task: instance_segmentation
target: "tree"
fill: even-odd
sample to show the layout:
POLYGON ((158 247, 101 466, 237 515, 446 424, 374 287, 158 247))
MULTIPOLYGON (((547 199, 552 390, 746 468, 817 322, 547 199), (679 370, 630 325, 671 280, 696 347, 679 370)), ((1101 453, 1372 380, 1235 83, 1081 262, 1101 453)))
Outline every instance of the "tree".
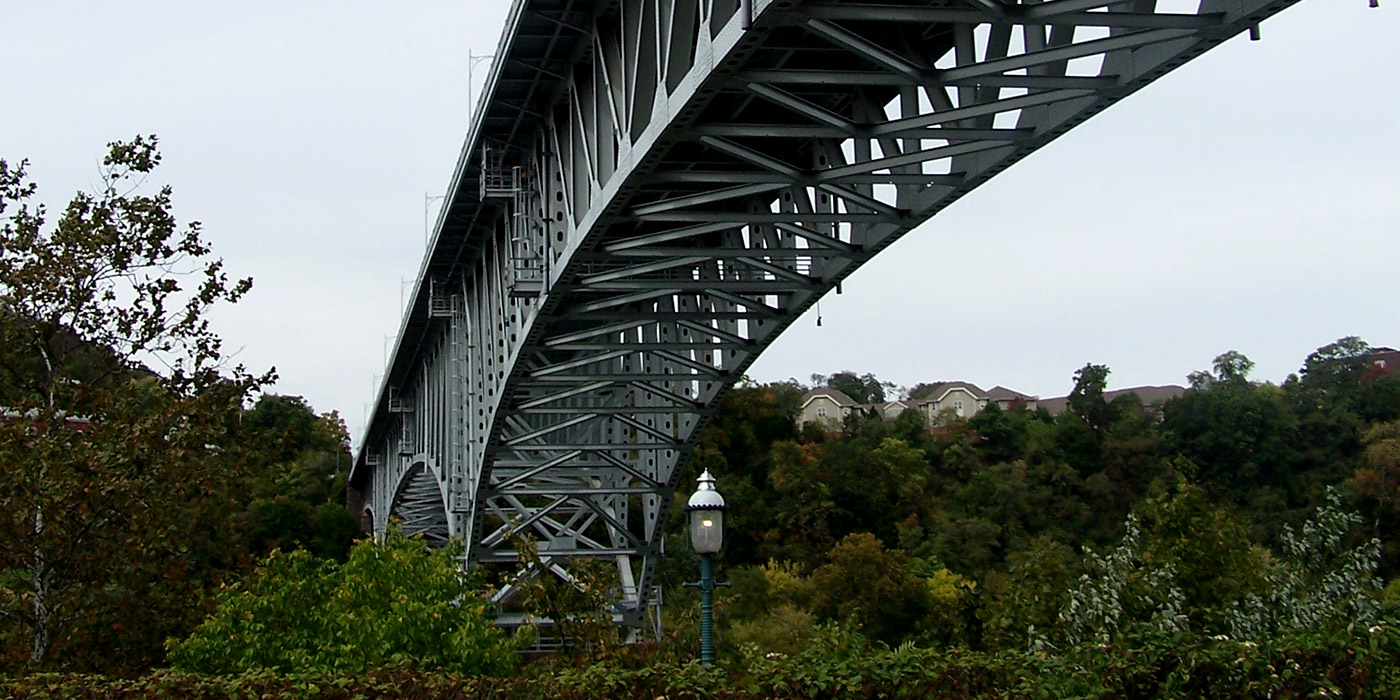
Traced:
POLYGON ((229 674, 253 671, 362 673, 374 669, 410 666, 425 670, 475 674, 499 674, 512 666, 517 643, 495 627, 478 580, 459 568, 452 548, 433 550, 424 542, 391 530, 381 543, 368 538, 355 545, 344 565, 317 558, 305 550, 269 554, 248 583, 231 586, 220 593, 218 610, 185 640, 170 643, 171 658, 177 669, 213 674, 229 674))
POLYGON ((1247 381, 1255 363, 1239 352, 1232 350, 1215 357, 1213 364, 1217 381, 1239 383, 1247 381))
POLYGON ((1364 627, 1375 622, 1380 613, 1382 586, 1374 574, 1381 556, 1381 542, 1374 538, 1352 547, 1351 530, 1363 521, 1360 516, 1343 508, 1340 496, 1335 489, 1329 489, 1323 507, 1297 531, 1290 527, 1285 529, 1280 560, 1268 573, 1266 583, 1259 592, 1245 596, 1231 611, 1229 623, 1231 635, 1237 638, 1254 639, 1283 632, 1347 629, 1350 625, 1364 627))
POLYGON ((1356 336, 1346 336, 1330 344, 1320 347, 1306 358, 1302 373, 1305 378, 1318 382, 1342 380, 1365 368, 1365 355, 1371 351, 1367 342, 1356 336))
MULTIPOLYGON (((1365 514, 1372 523, 1374 532, 1383 542, 1381 572, 1391 579, 1400 567, 1400 517, 1400 420, 1374 426, 1362 437, 1366 446, 1361 466, 1355 472, 1350 482, 1351 489, 1366 509, 1365 514)), ((1400 591, 1400 583, 1396 583, 1396 591, 1400 591)))
POLYGON ((154 136, 110 144, 97 193, 76 195, 53 226, 44 207, 31 202, 38 190, 26 175, 26 161, 14 166, 0 160, 0 402, 9 417, 0 426, 0 616, 8 643, 23 638, 30 668, 49 667, 51 654, 62 652, 56 666, 110 670, 139 668, 160 655, 160 640, 190 622, 211 561, 228 553, 226 529, 217 527, 228 481, 239 476, 239 419, 245 398, 273 375, 251 376, 242 367, 228 368, 206 315, 214 305, 237 302, 251 287, 251 279, 231 281, 203 239, 197 222, 181 227, 172 214, 170 187, 144 194, 143 183, 161 161, 154 136))
POLYGON ((259 446, 255 459, 253 482, 249 490, 253 498, 243 519, 253 553, 263 554, 273 548, 307 548, 317 555, 343 559, 360 532, 360 522, 345 504, 347 479, 350 460, 349 439, 343 422, 334 411, 319 417, 301 396, 263 395, 246 414, 243 422, 252 442, 259 446))
POLYGON ((1400 421, 1373 426, 1362 439, 1366 446, 1363 456, 1363 465, 1353 477, 1353 488, 1360 497, 1376 501, 1386 515, 1400 519, 1400 421))
POLYGON ((1058 614, 1067 601, 1071 587, 1078 575, 1078 558, 1070 547, 1042 535, 1031 541, 1026 549, 1008 556, 1006 573, 992 572, 987 579, 985 601, 979 612, 985 641, 991 648, 1024 648, 1037 633, 1054 629, 1058 623, 1058 614))
POLYGON ((774 530, 770 538, 779 541, 767 548, 768 555, 796 560, 815 557, 830 547, 833 541, 830 520, 834 506, 829 482, 831 476, 825 473, 820 462, 821 448, 815 445, 802 445, 791 442, 778 442, 771 447, 773 469, 769 476, 772 488, 778 495, 774 530))
POLYGON ((1104 395, 1110 370, 1106 365, 1088 363, 1073 374, 1074 386, 1067 399, 1069 411, 1080 417, 1097 434, 1101 434, 1112 422, 1114 417, 1111 406, 1106 402, 1104 395))
POLYGON ((1186 393, 1166 403, 1163 410, 1163 424, 1175 448, 1195 462, 1201 473, 1214 484, 1242 493, 1262 483, 1276 485, 1283 481, 1296 458, 1287 440, 1293 426, 1293 419, 1285 407, 1281 390, 1271 385, 1256 385, 1247 381, 1248 368, 1253 364, 1241 354, 1232 351, 1216 357, 1214 375, 1203 372, 1192 373, 1192 386, 1186 393))
POLYGON ((862 404, 883 403, 886 399, 886 388, 894 385, 882 382, 873 374, 858 375, 850 371, 840 371, 824 379, 828 387, 843 392, 856 402, 862 404))
POLYGON ((827 555, 828 562, 813 572, 812 579, 816 593, 814 603, 815 609, 829 619, 854 620, 868 638, 895 644, 912 635, 930 610, 927 584, 909 571, 907 554, 900 550, 886 550, 876 537, 868 533, 857 533, 844 537, 827 555))

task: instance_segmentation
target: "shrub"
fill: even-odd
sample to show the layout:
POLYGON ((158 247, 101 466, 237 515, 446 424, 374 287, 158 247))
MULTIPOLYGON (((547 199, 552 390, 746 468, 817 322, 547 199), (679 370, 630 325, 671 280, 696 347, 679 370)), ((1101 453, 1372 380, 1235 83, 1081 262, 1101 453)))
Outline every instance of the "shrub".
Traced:
POLYGON ((366 539, 354 545, 344 565, 318 559, 302 549, 288 553, 274 551, 260 566, 250 582, 221 591, 218 610, 186 640, 169 642, 170 658, 177 669, 209 674, 229 674, 259 671, 349 673, 404 666, 469 674, 504 673, 514 662, 514 643, 495 627, 476 583, 460 570, 450 550, 430 550, 425 542, 391 531, 381 543, 366 539))

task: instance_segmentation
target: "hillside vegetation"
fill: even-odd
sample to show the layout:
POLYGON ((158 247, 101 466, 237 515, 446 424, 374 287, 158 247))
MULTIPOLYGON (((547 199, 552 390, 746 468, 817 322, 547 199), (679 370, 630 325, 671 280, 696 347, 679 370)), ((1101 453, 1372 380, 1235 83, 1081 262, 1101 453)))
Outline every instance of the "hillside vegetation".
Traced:
MULTIPOLYGON (((795 424, 802 388, 793 382, 735 388, 702 438, 689 469, 710 469, 731 506, 725 562, 734 587, 721 601, 730 649, 750 643, 769 650, 799 651, 823 623, 846 622, 871 641, 994 651, 1052 648, 1139 629, 1212 637, 1240 638, 1378 618, 1380 599, 1395 600, 1380 586, 1400 569, 1400 491, 1400 376, 1371 363, 1365 342, 1348 337, 1317 350, 1281 385, 1249 381, 1250 360, 1232 351, 1217 358, 1210 370, 1192 374, 1186 394, 1159 406, 1145 406, 1132 394, 1104 401, 1109 368, 1089 364, 1078 372, 1068 411, 1058 416, 1022 408, 1003 410, 993 403, 971 418, 928 427, 919 412, 907 411, 894 420, 852 413, 838 432, 795 424)), ((667 572, 671 584, 693 576, 684 557, 674 557, 667 572)), ((685 551, 678 523, 667 551, 685 551)))
MULTIPOLYGON (((856 413, 836 431, 796 424, 802 386, 745 384, 731 391, 698 442, 681 484, 709 468, 731 507, 720 574, 734 585, 718 596, 721 658, 717 670, 695 664, 695 610, 680 488, 667 532, 665 639, 623 646, 608 622, 606 577, 582 564, 569 584, 548 575, 526 585, 531 612, 557 620, 567 642, 561 654, 524 663, 514 651, 531 644, 530 631, 510 640, 491 624, 490 592, 478 572, 462 572, 452 549, 434 550, 395 531, 378 541, 359 538, 360 523, 345 505, 349 439, 335 411, 319 415, 300 398, 262 394, 276 375, 232 366, 206 316, 249 292, 251 279, 231 280, 194 225, 175 221, 170 189, 144 185, 160 161, 154 136, 110 144, 96 193, 79 193, 52 223, 21 163, 0 162, 0 698, 99 700, 134 698, 358 698, 1267 697, 1400 697, 1400 584, 1400 375, 1373 362, 1367 344, 1349 337, 1317 350, 1281 386, 1249 381, 1250 360, 1231 351, 1189 378, 1190 390, 1161 406, 1145 406, 1132 395, 1105 400, 1109 367, 1085 365, 1062 415, 993 405, 972 417, 928 425, 912 410, 891 421, 856 413)), ((883 400, 885 386, 871 374, 832 374, 861 402, 883 400)))

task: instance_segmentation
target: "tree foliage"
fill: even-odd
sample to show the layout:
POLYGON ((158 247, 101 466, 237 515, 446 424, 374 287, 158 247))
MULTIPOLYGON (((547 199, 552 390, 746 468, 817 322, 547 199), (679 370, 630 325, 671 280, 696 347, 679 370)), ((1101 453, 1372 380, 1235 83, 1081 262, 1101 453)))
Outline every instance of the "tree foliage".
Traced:
POLYGON ((892 389, 893 385, 879 380, 874 374, 868 373, 861 375, 848 370, 844 370, 825 377, 817 374, 813 378, 815 382, 844 393, 857 403, 866 404, 876 404, 886 402, 886 389, 892 389))
MULTIPOLYGON (((1018 650, 1045 641, 1062 648, 1156 634, 1198 639, 1234 634, 1249 610, 1284 607, 1283 590, 1304 591, 1319 585, 1352 593, 1361 607, 1315 619, 1327 630, 1365 620, 1381 595, 1376 583, 1400 569, 1394 491, 1395 434, 1382 387, 1391 378, 1366 359, 1364 344, 1345 339, 1311 356, 1303 374, 1279 386, 1251 380, 1252 360, 1237 352, 1224 352, 1191 378, 1191 389, 1163 405, 1146 404, 1134 393, 1108 399, 1109 368, 1091 363, 1077 370, 1069 411, 1057 416, 1030 407, 994 408, 931 428, 916 418, 848 417, 841 433, 772 428, 772 388, 752 385, 732 391, 716 421, 727 441, 749 418, 768 427, 746 439, 742 453, 717 451, 725 460, 703 463, 718 473, 726 467, 743 480, 721 484, 744 530, 731 533, 745 543, 724 553, 736 597, 719 596, 721 626, 728 625, 734 640, 778 644, 788 653, 810 642, 822 625, 846 621, 871 641, 1018 650), (1289 552, 1319 514, 1361 508, 1365 520, 1327 520, 1348 532, 1332 555, 1342 580, 1300 573, 1289 552), (800 582, 801 596, 776 596, 773 571, 800 582), (1349 483, 1354 501, 1335 506, 1326 489, 1349 483)), ((1261 623, 1265 636, 1291 634, 1297 627, 1261 623)), ((1289 604, 1327 608, 1322 597, 1295 598, 1289 604)), ((702 449, 720 434, 706 431, 702 449)))
POLYGON ((252 480, 248 492, 251 497, 240 520, 250 551, 261 555, 274 548, 306 548, 319 556, 343 559, 361 531, 359 520, 346 505, 346 484, 351 456, 348 433, 343 422, 335 411, 320 416, 299 396, 263 395, 245 415, 243 425, 255 450, 250 450, 252 480))
POLYGON ((0 403, 7 415, 0 429, 0 603, 1 636, 8 666, 18 665, 21 645, 29 667, 140 669, 151 662, 164 635, 181 628, 200 614, 200 592, 219 568, 208 565, 231 551, 222 518, 229 511, 227 485, 241 474, 239 419, 245 397, 272 377, 228 366, 207 314, 215 305, 237 302, 251 287, 250 279, 231 280, 202 237, 198 223, 181 226, 173 216, 170 187, 151 190, 143 185, 161 161, 154 136, 110 144, 97 192, 77 194, 53 224, 24 168, 0 160, 0 403))
POLYGON ((514 642, 496 628, 479 582, 459 568, 452 549, 431 550, 424 542, 391 530, 381 543, 367 538, 354 545, 344 563, 320 559, 303 550, 270 553, 249 582, 232 586, 220 592, 218 610, 188 638, 171 644, 171 658, 177 669, 214 674, 229 674, 253 671, 361 673, 374 669, 401 667, 469 674, 501 674, 514 664, 514 642))

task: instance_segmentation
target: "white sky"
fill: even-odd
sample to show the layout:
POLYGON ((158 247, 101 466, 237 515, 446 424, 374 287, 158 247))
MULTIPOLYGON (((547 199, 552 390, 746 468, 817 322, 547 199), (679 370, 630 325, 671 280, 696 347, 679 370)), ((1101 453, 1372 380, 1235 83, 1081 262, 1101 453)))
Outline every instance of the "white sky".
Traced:
MULTIPOLYGON (((1066 394, 1074 370, 1090 361, 1110 365, 1112 386, 1177 383, 1225 350, 1237 349, 1257 361, 1256 378, 1280 381, 1313 349, 1344 335, 1358 335, 1375 345, 1400 345, 1400 139, 1399 45, 1393 3, 1372 11, 1364 0, 1307 0, 1263 25, 1261 43, 1237 38, 1162 79, 991 181, 869 263, 822 303, 823 327, 809 313, 769 350, 749 372, 763 381, 850 369, 903 384, 957 378, 1047 396, 1066 394)), ((244 303, 217 314, 217 326, 241 362, 254 369, 278 367, 277 392, 303 395, 320 411, 339 409, 356 437, 383 367, 386 336, 397 332, 405 279, 415 275, 423 252, 425 196, 443 193, 468 126, 468 55, 494 52, 509 0, 241 2, 0 0, 0 47, 6 56, 0 103, 0 158, 29 158, 42 199, 57 209, 77 190, 92 187, 106 142, 140 133, 159 133, 166 160, 155 181, 173 184, 179 216, 199 221, 233 274, 254 276, 254 291, 244 303)))

